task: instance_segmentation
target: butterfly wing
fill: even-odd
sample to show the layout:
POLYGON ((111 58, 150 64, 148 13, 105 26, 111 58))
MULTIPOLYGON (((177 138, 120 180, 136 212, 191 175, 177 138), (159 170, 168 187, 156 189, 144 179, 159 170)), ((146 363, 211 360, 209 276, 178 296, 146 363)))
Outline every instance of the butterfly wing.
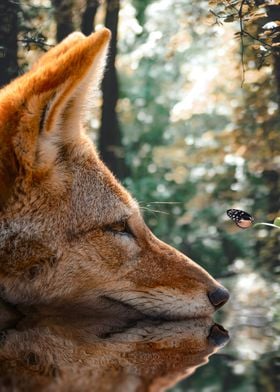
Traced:
POLYGON ((227 212, 228 217, 233 221, 234 221, 237 226, 243 229, 245 229, 249 227, 253 224, 254 220, 254 218, 248 213, 242 210, 236 209, 228 209, 227 212))

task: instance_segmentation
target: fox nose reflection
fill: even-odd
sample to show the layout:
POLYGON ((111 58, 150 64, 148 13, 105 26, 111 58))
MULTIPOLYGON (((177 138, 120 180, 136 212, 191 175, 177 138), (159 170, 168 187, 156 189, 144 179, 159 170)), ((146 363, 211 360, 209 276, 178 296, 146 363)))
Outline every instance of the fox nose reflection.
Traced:
POLYGON ((224 329, 221 325, 215 324, 211 327, 210 332, 210 333, 208 337, 209 342, 216 346, 220 347, 225 345, 229 340, 229 336, 228 331, 224 329))
MULTIPOLYGON (((59 307, 59 313, 49 309, 36 315, 33 308, 19 321, 19 325, 14 325, 5 331, 5 341, 1 343, 0 358, 0 391, 58 391, 70 391, 97 392, 105 390, 109 392, 126 391, 129 383, 131 391, 145 390, 162 391, 168 390, 181 380, 191 375, 197 367, 208 362, 208 358, 230 340, 227 331, 209 318, 192 319, 176 321, 151 320, 147 318, 135 319, 136 315, 130 315, 120 312, 112 314, 112 306, 108 311, 108 316, 97 317, 93 309, 84 315, 80 314, 73 318, 69 310, 63 313, 64 307, 59 307), (25 358, 37 358, 31 361, 25 358), (7 385, 11 385, 11 389, 6 389, 7 385), (147 368, 148 363, 154 364, 147 368), (162 387, 164 379, 164 390, 162 387)), ((7 329, 7 322, 1 327, 7 329)))
POLYGON ((230 296, 228 290, 223 287, 220 287, 209 293, 208 294, 209 299, 212 305, 217 309, 223 306, 228 300, 230 296))

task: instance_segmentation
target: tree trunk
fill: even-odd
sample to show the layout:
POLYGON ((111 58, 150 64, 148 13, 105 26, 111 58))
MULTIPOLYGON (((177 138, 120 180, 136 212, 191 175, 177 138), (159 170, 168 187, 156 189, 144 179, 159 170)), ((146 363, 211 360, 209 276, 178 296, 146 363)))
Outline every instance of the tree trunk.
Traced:
POLYGON ((122 146, 121 133, 116 110, 119 92, 117 74, 115 65, 115 61, 117 52, 117 40, 118 18, 120 4, 119 0, 107 0, 106 5, 107 5, 106 12, 105 26, 111 30, 112 36, 106 70, 102 84, 103 99, 102 114, 102 119, 99 140, 99 145, 101 157, 111 170, 119 179, 123 179, 127 174, 127 170, 125 166, 124 155, 124 151, 122 146))
POLYGON ((94 31, 95 27, 95 18, 98 8, 100 4, 100 0, 87 0, 86 3, 86 7, 84 13, 83 11, 81 26, 81 32, 87 36, 91 34, 94 31))
MULTIPOLYGON (((275 170, 268 170, 264 171, 263 176, 270 190, 269 197, 269 204, 268 211, 271 215, 275 214, 275 217, 279 210, 279 191, 280 177, 279 172, 275 166, 275 170)), ((277 91, 278 109, 279 113, 280 101, 280 50, 278 46, 278 50, 273 55, 274 78, 275 77, 277 91)), ((269 22, 276 21, 280 21, 280 6, 276 5, 274 6, 267 6, 267 13, 269 22)), ((273 40, 273 43, 279 44, 280 40, 280 36, 276 36, 273 40)), ((280 29, 278 26, 277 30, 279 33, 280 29)))
POLYGON ((17 54, 18 46, 17 42, 18 30, 18 14, 20 6, 20 2, 18 1, 1 0, 0 5, 0 71, 0 87, 7 84, 14 78, 18 75, 18 67, 17 54))
MULTIPOLYGON (((277 89, 278 99, 278 104, 280 104, 280 61, 279 46, 278 49, 276 53, 275 53, 273 57, 274 61, 274 72, 277 89)), ((266 8, 269 22, 278 21, 280 20, 280 6, 278 5, 270 5, 272 6, 267 5, 266 8)), ((280 37, 278 36, 274 38, 273 39, 273 43, 279 43, 280 41, 280 37)), ((280 29, 278 26, 277 30, 279 31, 280 29)))
POLYGON ((54 15, 56 23, 57 28, 56 33, 56 37, 57 43, 61 41, 68 35, 72 32, 74 31, 73 16, 73 10, 74 0, 52 0, 52 4, 54 8, 54 15))

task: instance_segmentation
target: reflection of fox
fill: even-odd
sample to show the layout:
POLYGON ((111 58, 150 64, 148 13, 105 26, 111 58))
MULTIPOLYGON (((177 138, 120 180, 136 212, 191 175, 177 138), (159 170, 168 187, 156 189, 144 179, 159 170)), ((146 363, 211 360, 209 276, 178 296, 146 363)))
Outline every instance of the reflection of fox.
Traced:
POLYGON ((130 327, 126 326, 127 311, 119 304, 115 304, 118 312, 118 324, 114 329, 115 315, 110 320, 100 318, 96 320, 89 315, 81 318, 80 307, 77 313, 69 312, 61 316, 54 315, 34 321, 30 324, 27 317, 19 329, 9 331, 5 337, 0 350, 0 390, 4 392, 43 392, 67 392, 71 391, 94 392, 161 392, 169 388, 181 379, 190 376, 198 366, 206 363, 211 354, 228 341, 228 334, 224 329, 216 325, 208 318, 162 322, 147 320, 135 322, 130 327), (111 329, 110 333, 99 335, 98 330, 104 330, 109 324, 111 329))
POLYGON ((123 303, 147 315, 170 319, 209 315, 228 300, 228 293, 204 270, 185 256, 153 236, 143 221, 137 203, 117 181, 100 160, 90 140, 85 134, 80 118, 89 96, 89 85, 97 86, 104 66, 110 33, 105 28, 85 39, 81 33, 75 33, 44 55, 30 72, 16 80, 0 91, 0 280, 4 297, 8 302, 20 304, 50 304, 82 298, 87 300, 104 297, 123 303))

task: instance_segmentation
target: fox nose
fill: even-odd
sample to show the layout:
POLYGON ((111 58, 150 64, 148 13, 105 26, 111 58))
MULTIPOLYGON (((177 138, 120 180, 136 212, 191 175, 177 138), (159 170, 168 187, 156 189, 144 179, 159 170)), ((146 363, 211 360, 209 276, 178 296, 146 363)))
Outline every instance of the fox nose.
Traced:
POLYGON ((213 325, 210 331, 210 333, 208 337, 209 342, 216 346, 222 346, 226 344, 229 340, 229 336, 228 331, 224 329, 221 325, 216 324, 214 325, 213 325))
POLYGON ((229 294, 228 290, 222 287, 220 287, 216 289, 208 294, 209 299, 212 305, 217 309, 223 306, 228 300, 230 295, 229 294))

